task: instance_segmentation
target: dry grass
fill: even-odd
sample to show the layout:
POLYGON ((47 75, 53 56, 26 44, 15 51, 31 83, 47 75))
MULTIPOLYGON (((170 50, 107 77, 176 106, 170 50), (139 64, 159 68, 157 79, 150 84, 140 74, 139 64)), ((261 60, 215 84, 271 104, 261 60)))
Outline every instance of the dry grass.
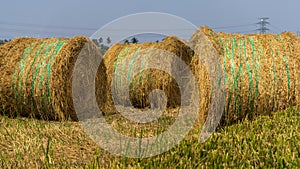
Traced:
MULTIPOLYGON (((285 112, 279 112, 270 117, 262 116, 253 121, 245 120, 243 123, 227 127, 215 133, 206 143, 202 144, 198 143, 198 137, 199 129, 194 130, 177 146, 165 153, 154 157, 142 159, 132 159, 113 155, 97 147, 87 136, 81 128, 80 123, 74 122, 53 122, 24 118, 20 118, 12 119, 5 116, 0 116, 0 167, 3 168, 179 168, 188 168, 241 167, 252 168, 256 167, 269 168, 297 168, 300 164, 300 152, 299 141, 300 137, 299 128, 300 116, 299 111, 292 109, 285 112)), ((118 131, 122 131, 130 135, 134 134, 138 137, 140 133, 133 130, 129 131, 128 128, 131 124, 123 120, 117 116, 112 116, 108 120, 118 131)), ((165 128, 171 122, 170 119, 164 119, 165 128)))

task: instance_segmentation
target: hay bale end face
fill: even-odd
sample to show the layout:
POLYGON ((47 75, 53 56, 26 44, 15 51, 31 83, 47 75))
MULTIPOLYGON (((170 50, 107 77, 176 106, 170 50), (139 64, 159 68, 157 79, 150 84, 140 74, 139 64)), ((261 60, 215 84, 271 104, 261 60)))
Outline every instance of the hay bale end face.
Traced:
POLYGON ((88 44, 92 44, 88 38, 79 36, 70 39, 62 38, 39 39, 25 38, 16 39, 0 47, 0 69, 2 73, 0 95, 1 108, 4 113, 10 115, 33 116, 39 118, 53 120, 62 120, 70 117, 73 121, 78 119, 74 110, 72 96, 72 75, 76 60, 82 48, 88 44))

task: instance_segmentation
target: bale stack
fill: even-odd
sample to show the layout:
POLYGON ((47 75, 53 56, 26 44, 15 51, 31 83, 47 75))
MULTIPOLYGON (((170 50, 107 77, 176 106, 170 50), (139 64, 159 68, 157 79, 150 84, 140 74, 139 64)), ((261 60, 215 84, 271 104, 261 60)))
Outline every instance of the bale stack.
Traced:
POLYGON ((96 51, 96 46, 93 46, 88 38, 79 36, 70 39, 62 38, 39 39, 27 38, 22 38, 16 39, 0 47, 0 68, 1 74, 0 103, 2 111, 7 114, 12 115, 33 116, 39 118, 53 120, 62 120, 70 117, 73 121, 78 119, 74 110, 72 96, 72 75, 76 60, 83 47, 88 45, 90 49, 96 51))
MULTIPOLYGON (((158 89, 163 90, 167 98, 167 107, 170 108, 178 107, 181 103, 180 90, 174 78, 173 78, 167 73, 160 70, 151 69, 147 69, 141 72, 134 72, 136 67, 142 68, 147 67, 147 57, 154 57, 159 54, 155 49, 167 51, 169 53, 180 58, 188 65, 189 65, 193 56, 193 51, 182 41, 175 37, 167 37, 162 42, 137 44, 117 44, 111 47, 104 57, 104 64, 106 68, 107 82, 96 82, 99 84, 106 86, 104 97, 100 102, 102 111, 107 112, 115 112, 116 110, 114 104, 123 103, 123 98, 114 98, 117 100, 113 100, 112 93, 122 91, 124 88, 129 87, 129 95, 131 103, 134 107, 143 109, 144 108, 150 107, 149 95, 153 90, 158 89), (149 52, 146 54, 141 54, 143 50, 148 50, 154 48, 154 52, 149 52), (130 80, 130 86, 124 86, 124 80, 130 80), (115 76, 115 85, 111 86, 114 74, 119 76, 115 76), (125 63, 125 59, 129 60, 129 62, 125 63)), ((166 69, 172 71, 172 59, 165 64, 166 69)), ((125 92, 123 97, 129 97, 125 92)))
MULTIPOLYGON (((97 76, 95 80, 97 101, 102 112, 108 113, 116 111, 115 104, 124 103, 125 98, 129 96, 130 100, 134 107, 143 109, 150 106, 149 94, 156 89, 162 90, 167 98, 167 108, 175 108, 181 106, 181 96, 179 87, 174 78, 167 73, 156 69, 146 69, 141 72, 134 72, 139 68, 147 68, 148 58, 160 55, 155 49, 166 51, 178 57, 189 66, 194 74, 199 86, 200 106, 200 119, 205 120, 212 101, 212 83, 216 83, 209 75, 207 68, 212 63, 206 62, 205 58, 209 58, 212 53, 211 47, 215 49, 216 54, 220 62, 221 76, 213 79, 220 78, 226 92, 225 108, 222 120, 223 124, 233 123, 241 120, 247 116, 251 118, 260 115, 300 105, 300 68, 300 40, 295 34, 286 32, 278 35, 270 34, 259 35, 255 34, 246 35, 222 33, 216 33, 208 27, 202 27, 191 37, 191 42, 196 42, 196 48, 201 50, 202 61, 187 44, 175 37, 168 37, 161 42, 155 43, 131 44, 117 44, 111 47, 104 57, 103 61, 98 69, 97 76), (129 93, 123 93, 117 100, 113 100, 113 95, 125 89, 129 87, 129 93), (143 53, 142 51, 154 48, 153 52, 143 53), (209 41, 210 45, 203 45, 205 38, 209 41), (129 86, 123 85, 126 80, 131 81, 129 86), (114 82, 114 86, 110 85, 114 82)), ((33 116, 44 119, 62 120, 66 118, 78 120, 74 109, 72 95, 72 75, 77 58, 83 48, 87 45, 86 56, 92 53, 101 56, 99 51, 87 37, 75 37, 71 39, 61 38, 42 39, 28 38, 19 38, 0 46, 0 69, 1 73, 0 84, 0 111, 12 115, 33 116)), ((177 68, 172 58, 167 58, 165 68, 175 74, 183 68, 177 68)))
MULTIPOLYGON (((207 27, 202 27, 194 34, 191 40, 196 41, 200 46, 201 42, 196 39, 203 34, 207 36, 219 54, 226 91, 226 98, 224 115, 222 122, 227 124, 238 121, 246 117, 253 117, 267 113, 283 110, 292 106, 298 106, 300 102, 299 98, 300 80, 300 42, 298 37, 292 33, 284 33, 276 35, 272 34, 252 34, 246 35, 222 33, 217 34, 211 29, 207 27)), ((196 71, 195 75, 199 76, 199 80, 203 76, 203 72, 198 71, 199 63, 198 57, 194 57, 192 63, 192 68, 196 71)), ((207 95, 206 99, 211 99, 207 95)), ((204 49, 200 51, 206 51, 204 49)))

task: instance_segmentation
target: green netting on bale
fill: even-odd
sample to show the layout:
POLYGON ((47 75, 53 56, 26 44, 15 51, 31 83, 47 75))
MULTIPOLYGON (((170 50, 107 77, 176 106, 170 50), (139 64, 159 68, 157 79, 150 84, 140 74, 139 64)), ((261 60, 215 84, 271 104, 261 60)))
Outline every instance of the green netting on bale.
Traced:
MULTIPOLYGON (((299 71, 300 55, 299 40, 294 33, 283 33, 278 35, 270 34, 256 34, 240 35, 242 34, 217 33, 207 27, 202 27, 194 34, 191 40, 200 44, 195 48, 203 49, 203 53, 207 53, 204 44, 199 38, 205 36, 211 43, 218 53, 223 75, 218 78, 218 84, 224 83, 226 98, 224 101, 224 110, 221 125, 231 124, 242 120, 247 117, 253 118, 259 115, 269 115, 273 112, 281 111, 294 106, 299 106, 300 100, 298 91, 300 86, 299 81, 299 71)), ((209 102, 208 108, 204 113, 204 120, 210 106, 214 102, 209 102)), ((191 67, 198 70, 201 66, 197 63, 191 67)), ((203 77, 203 73, 199 71, 195 76, 203 77)), ((209 91, 208 95, 213 94, 209 91)))
MULTIPOLYGON (((283 54, 284 57, 286 72, 288 83, 288 89, 292 88, 291 87, 291 77, 290 72, 288 59, 286 53, 283 54)), ((284 50, 284 46, 285 46, 281 36, 279 35, 278 34, 278 38, 281 42, 282 44, 281 48, 282 46, 282 50, 284 50)), ((289 49, 290 51, 290 46, 289 49)))
POLYGON ((11 84, 11 86, 14 92, 18 107, 18 111, 22 112, 25 111, 33 111, 37 114, 47 111, 52 110, 52 104, 50 90, 51 92, 51 74, 52 66, 54 62, 56 57, 61 49, 68 40, 54 39, 48 39, 39 43, 35 43, 25 49, 18 66, 16 67, 11 84), (24 104, 27 108, 30 104, 31 110, 25 110, 24 104))
POLYGON ((117 78, 120 77, 119 74, 120 73, 119 70, 120 66, 124 65, 124 63, 122 59, 126 57, 130 49, 129 46, 125 51, 123 47, 121 51, 118 55, 115 62, 114 63, 114 67, 115 81, 114 90, 117 95, 118 93, 118 88, 122 86, 122 78, 117 78))
MULTIPOLYGON (((140 70, 144 68, 148 67, 148 62, 147 61, 151 54, 150 53, 150 52, 144 57, 143 58, 140 65, 140 70)), ((138 77, 139 81, 139 84, 142 85, 142 80, 144 79, 142 79, 145 72, 146 71, 141 71, 143 72, 139 73, 139 79, 138 77)), ((148 74, 148 81, 150 82, 151 81, 150 72, 148 74)))
POLYGON ((226 122, 228 122, 241 119, 247 115, 254 116, 265 111, 275 111, 280 107, 284 107, 283 98, 280 98, 287 92, 287 99, 290 100, 292 90, 295 90, 296 86, 295 77, 293 80, 292 78, 289 55, 286 53, 291 53, 291 47, 281 35, 268 35, 264 36, 258 35, 241 35, 223 34, 215 35, 211 30, 210 35, 217 44, 221 50, 220 52, 223 69, 223 74, 226 90, 226 102, 224 112, 226 122))
MULTIPOLYGON (((139 63, 136 63, 136 58, 138 51, 139 53, 140 47, 136 49, 130 59, 130 61, 128 69, 128 80, 131 81, 134 77, 135 72, 134 71, 133 66, 134 66, 139 63)), ((141 64, 140 62, 139 66, 141 64)))
MULTIPOLYGON (((147 84, 151 86, 151 78, 150 71, 135 72, 137 66, 140 70, 148 66, 147 58, 152 54, 143 55, 143 57, 138 57, 138 53, 141 51, 141 47, 123 47, 119 54, 118 54, 114 64, 115 83, 114 86, 115 94, 120 94, 120 93, 124 87, 130 87, 128 86, 121 86, 123 85, 123 81, 126 80, 131 83, 130 90, 131 96, 133 96, 132 101, 136 102, 134 101, 141 98, 138 97, 139 93, 137 93, 136 89, 138 86, 136 85, 143 86, 143 82, 146 80, 147 84), (145 78, 145 72, 148 72, 147 79, 143 79, 145 78), (125 64, 124 61, 126 58, 127 62, 125 64), (123 72, 119 71, 123 69, 123 72)), ((125 94, 127 93, 123 93, 121 94, 125 94)))
POLYGON ((24 70, 23 72, 25 65, 26 55, 31 52, 34 47, 37 44, 35 43, 33 44, 27 48, 25 50, 21 58, 21 60, 19 64, 19 71, 16 71, 13 76, 13 80, 11 84, 12 86, 12 88, 15 93, 16 98, 18 102, 21 102, 21 96, 23 95, 19 94, 17 86, 18 87, 23 85, 23 84, 21 80, 19 80, 19 77, 23 77, 24 75, 24 70))

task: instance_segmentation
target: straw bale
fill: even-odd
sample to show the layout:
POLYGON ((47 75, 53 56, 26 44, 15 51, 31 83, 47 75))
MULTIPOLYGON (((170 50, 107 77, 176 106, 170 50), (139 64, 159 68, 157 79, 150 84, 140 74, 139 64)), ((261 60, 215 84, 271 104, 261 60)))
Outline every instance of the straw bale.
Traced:
MULTIPOLYGON (((250 34, 246 35, 223 33, 216 33, 211 29, 207 27, 202 27, 193 35, 192 39, 204 33, 208 38, 219 53, 220 61, 222 67, 226 91, 226 98, 224 114, 221 122, 226 124, 239 121, 246 117, 252 118, 258 115, 268 114, 271 112, 283 110, 289 107, 299 105, 299 62, 300 56, 299 39, 295 34, 287 32, 278 35, 272 34, 250 34)), ((195 75, 203 78, 203 73, 199 71, 195 75)), ((192 64, 193 69, 198 69, 198 63, 192 64)), ((202 114, 207 112, 207 108, 202 114)), ((198 58, 194 57, 195 61, 198 58)))
POLYGON ((87 45, 96 51, 96 48, 88 38, 79 36, 70 39, 64 38, 35 39, 31 38, 26 38, 16 39, 6 44, 0 48, 0 57, 1 55, 0 66, 1 72, 4 72, 1 78, 2 89, 0 93, 1 108, 5 113, 11 115, 32 116, 39 118, 53 120, 62 120, 69 118, 73 120, 78 120, 74 110, 72 96, 72 75, 77 58, 83 47, 87 45))
MULTIPOLYGON (((103 82, 97 82, 97 84, 103 83, 102 85, 106 86, 104 97, 105 102, 101 102, 101 109, 105 112, 115 112, 116 110, 114 104, 124 103, 123 97, 113 99, 111 94, 115 91, 122 91, 124 88, 129 87, 129 95, 132 105, 137 108, 145 108, 150 107, 149 95, 153 90, 158 89, 162 90, 165 94, 167 98, 167 108, 173 108, 178 107, 181 103, 180 89, 174 78, 167 73, 160 70, 147 69, 140 73, 134 71, 136 67, 147 67, 147 57, 154 57, 161 53, 149 52, 148 55, 141 54, 143 50, 152 49, 164 50, 180 58, 188 65, 189 65, 193 56, 193 51, 182 41, 175 37, 166 37, 162 42, 154 43, 132 44, 117 44, 111 47, 104 57, 104 64, 106 68, 107 81, 104 85, 103 82), (116 81, 115 86, 111 86, 113 74, 120 75, 116 81), (122 82, 126 80, 130 80, 130 86, 124 86, 122 82), (124 63, 124 59, 130 60, 130 63, 124 63), (120 72, 120 67, 123 67, 124 72, 120 72)), ((173 63, 171 59, 166 65, 166 69, 172 72, 173 63)), ((124 97, 128 97, 125 92, 124 97)), ((127 104, 122 106, 129 106, 127 104)))

